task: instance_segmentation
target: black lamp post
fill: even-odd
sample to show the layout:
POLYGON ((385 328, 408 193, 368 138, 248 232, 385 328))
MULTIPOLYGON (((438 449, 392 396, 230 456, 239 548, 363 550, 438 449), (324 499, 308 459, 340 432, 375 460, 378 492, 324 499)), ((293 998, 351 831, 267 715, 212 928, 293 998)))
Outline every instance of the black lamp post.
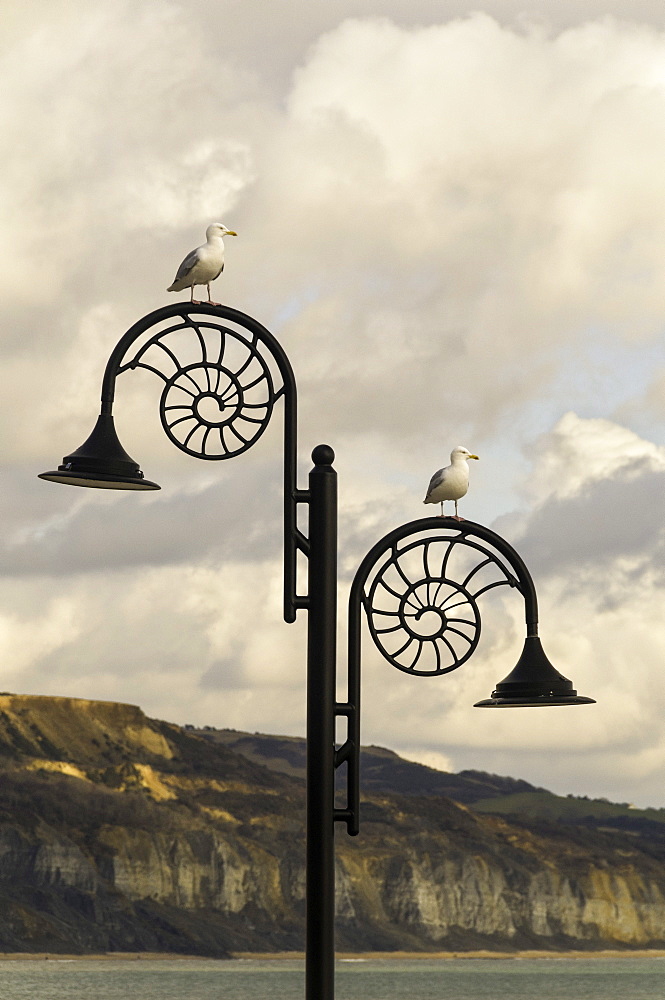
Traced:
POLYGON ((547 660, 538 637, 536 593, 529 572, 517 553, 505 540, 481 524, 431 516, 399 527, 380 540, 363 559, 352 584, 349 605, 348 696, 344 703, 336 702, 337 544, 337 479, 332 448, 321 444, 314 449, 307 491, 296 486, 297 428, 296 385, 291 365, 278 340, 256 320, 230 307, 179 303, 159 309, 140 320, 125 333, 111 354, 103 377, 101 413, 90 437, 55 470, 40 475, 45 480, 79 486, 133 490, 155 490, 161 487, 145 478, 138 465, 124 450, 115 431, 112 413, 116 377, 129 369, 145 368, 163 380, 159 414, 165 432, 178 448, 196 458, 213 461, 231 458, 249 449, 266 429, 277 400, 284 398, 284 619, 293 622, 299 609, 308 611, 307 672, 306 1000, 334 1000, 334 822, 344 822, 350 835, 359 833, 359 782, 361 607, 365 610, 372 639, 392 665, 412 675, 439 675, 460 667, 477 648, 481 626, 477 597, 502 584, 516 588, 525 600, 527 636, 518 665, 479 707, 585 704, 593 699, 578 697, 571 684, 547 660), (347 800, 344 808, 335 808, 335 768, 347 762, 347 800), (298 550, 308 559, 307 592, 299 595, 296 567, 298 550), (335 719, 347 719, 347 739, 336 749, 335 719), (308 536, 297 525, 298 504, 309 508, 308 536))

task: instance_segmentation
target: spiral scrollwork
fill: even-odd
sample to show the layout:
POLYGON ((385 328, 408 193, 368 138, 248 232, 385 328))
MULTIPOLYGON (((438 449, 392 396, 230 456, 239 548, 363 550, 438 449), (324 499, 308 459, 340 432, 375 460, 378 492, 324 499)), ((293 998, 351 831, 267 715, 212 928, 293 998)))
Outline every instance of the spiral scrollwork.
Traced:
POLYGON ((481 619, 477 600, 483 593, 502 585, 517 586, 518 582, 502 560, 485 546, 460 534, 442 535, 415 539, 400 547, 394 543, 376 564, 362 599, 373 640, 384 656, 393 666, 407 673, 417 675, 437 675, 449 672, 461 666, 474 652, 480 639, 481 619))
POLYGON ((179 449, 194 457, 210 460, 226 459, 244 452, 255 443, 267 427, 276 401, 284 390, 275 384, 276 363, 256 333, 220 323, 208 315, 198 316, 190 308, 184 315, 149 337, 130 360, 123 363, 118 372, 142 367, 158 375, 165 382, 160 401, 160 418, 166 434, 179 449))

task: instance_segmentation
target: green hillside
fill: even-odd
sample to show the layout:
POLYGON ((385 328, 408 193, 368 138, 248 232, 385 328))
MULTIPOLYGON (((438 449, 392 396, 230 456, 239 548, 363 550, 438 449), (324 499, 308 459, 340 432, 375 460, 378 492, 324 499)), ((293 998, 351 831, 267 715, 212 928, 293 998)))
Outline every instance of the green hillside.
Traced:
MULTIPOLYGON (((531 821, 544 821, 646 833, 657 838, 665 834, 665 809, 638 809, 627 803, 612 803, 604 799, 571 796, 560 796, 522 780, 473 770, 464 770, 458 773, 444 772, 401 758, 391 750, 374 746, 363 747, 361 758, 361 787, 366 793, 414 796, 444 796, 464 805, 471 806, 475 812, 531 821)), ((258 763, 278 773, 305 778, 306 742, 300 738, 253 734, 210 727, 204 730, 194 730, 212 743, 230 748, 254 763, 258 763)))

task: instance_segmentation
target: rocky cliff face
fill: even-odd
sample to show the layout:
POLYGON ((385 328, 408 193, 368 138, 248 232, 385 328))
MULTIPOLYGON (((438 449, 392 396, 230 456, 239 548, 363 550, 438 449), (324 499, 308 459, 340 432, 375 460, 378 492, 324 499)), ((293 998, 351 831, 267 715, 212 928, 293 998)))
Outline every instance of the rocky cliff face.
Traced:
MULTIPOLYGON (((146 717, 134 706, 65 699, 0 695, 0 950, 104 951, 165 950, 214 955, 247 950, 302 950, 304 923, 304 788, 296 769, 292 774, 271 770, 224 744, 146 717)), ((440 795, 381 794, 366 797, 360 838, 337 834, 337 906, 338 948, 346 950, 661 946, 665 945, 665 846, 643 835, 514 821, 479 814, 440 795)))
POLYGON ((374 920, 379 912, 388 926, 407 930, 425 944, 440 947, 469 947, 472 940, 485 947, 501 942, 511 947, 598 947, 604 945, 631 947, 654 945, 665 937, 665 885, 662 861, 657 863, 607 836, 605 842, 574 844, 525 831, 518 832, 504 821, 470 818, 465 831, 458 819, 453 829, 410 831, 401 853, 396 842, 365 868, 368 878, 356 882, 360 892, 379 887, 372 900, 374 920))

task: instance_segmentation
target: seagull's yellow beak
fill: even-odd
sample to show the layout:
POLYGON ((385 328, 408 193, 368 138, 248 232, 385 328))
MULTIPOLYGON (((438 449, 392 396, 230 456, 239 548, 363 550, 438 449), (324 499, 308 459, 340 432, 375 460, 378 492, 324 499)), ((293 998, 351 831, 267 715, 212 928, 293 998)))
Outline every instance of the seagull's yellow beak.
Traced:
POLYGON ((467 459, 474 459, 478 460, 479 458, 480 457, 474 454, 471 454, 467 456, 467 459))
POLYGON ((237 233, 234 231, 228 231, 228 230, 223 234, 226 235, 237 236, 237 233))

